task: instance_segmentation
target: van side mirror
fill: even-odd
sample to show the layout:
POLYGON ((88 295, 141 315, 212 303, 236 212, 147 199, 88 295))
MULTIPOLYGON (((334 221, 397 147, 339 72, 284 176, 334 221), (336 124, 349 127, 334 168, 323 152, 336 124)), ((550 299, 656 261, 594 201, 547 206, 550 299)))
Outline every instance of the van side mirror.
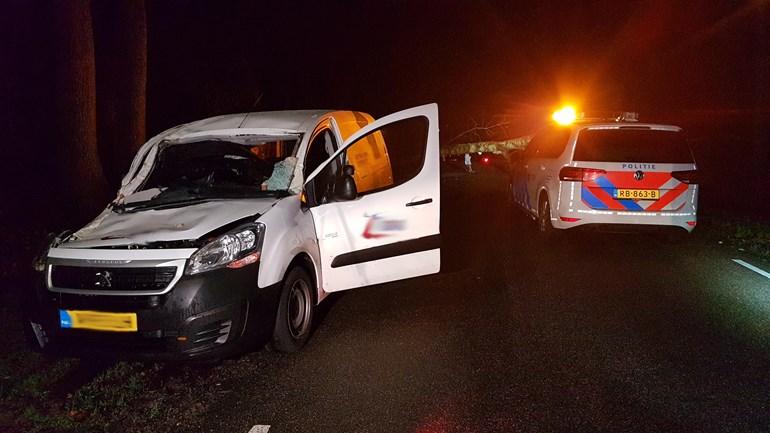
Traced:
POLYGON ((335 200, 344 201, 354 200, 357 196, 357 190, 354 178, 353 176, 355 171, 354 167, 351 165, 345 165, 342 170, 342 173, 335 182, 334 195, 335 200))

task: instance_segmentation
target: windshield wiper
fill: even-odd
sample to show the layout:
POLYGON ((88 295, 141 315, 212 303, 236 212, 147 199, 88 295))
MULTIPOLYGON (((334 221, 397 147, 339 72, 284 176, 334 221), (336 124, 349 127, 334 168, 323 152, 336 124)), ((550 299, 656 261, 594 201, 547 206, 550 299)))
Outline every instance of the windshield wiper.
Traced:
POLYGON ((172 188, 168 188, 151 199, 129 203, 118 204, 113 202, 112 209, 117 213, 135 212, 135 211, 151 209, 163 209, 179 207, 214 200, 222 200, 244 198, 252 198, 269 196, 273 196, 281 198, 289 193, 285 191, 265 191, 259 190, 254 187, 223 188, 221 187, 199 187, 172 188))
POLYGON ((190 197, 182 200, 177 200, 158 202, 151 200, 127 204, 122 205, 120 208, 113 208, 118 213, 129 213, 151 209, 166 209, 186 206, 192 204, 196 204, 218 199, 215 197, 209 197, 198 196, 194 197, 190 197))

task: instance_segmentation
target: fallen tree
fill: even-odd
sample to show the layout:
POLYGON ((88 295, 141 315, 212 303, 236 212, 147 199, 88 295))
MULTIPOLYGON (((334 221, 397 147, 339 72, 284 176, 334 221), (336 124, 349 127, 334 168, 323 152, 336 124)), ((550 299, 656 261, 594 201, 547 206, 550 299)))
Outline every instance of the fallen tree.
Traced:
POLYGON ((442 158, 461 155, 467 153, 471 153, 482 152, 487 153, 506 154, 512 150, 523 149, 527 144, 532 136, 524 136, 501 141, 489 141, 466 143, 461 143, 442 147, 441 154, 442 158))

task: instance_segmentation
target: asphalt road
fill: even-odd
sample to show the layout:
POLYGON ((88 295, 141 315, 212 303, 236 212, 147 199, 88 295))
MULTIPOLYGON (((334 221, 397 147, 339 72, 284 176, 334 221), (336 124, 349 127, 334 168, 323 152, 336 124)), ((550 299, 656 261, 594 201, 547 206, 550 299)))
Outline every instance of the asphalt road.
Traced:
POLYGON ((229 378, 218 385, 222 396, 208 408, 204 423, 190 431, 247 432, 255 425, 270 426, 269 432, 564 432, 587 431, 640 432, 770 432, 770 279, 733 262, 734 257, 756 262, 720 246, 694 240, 675 245, 651 236, 605 235, 569 236, 547 245, 539 241, 525 217, 511 212, 502 197, 502 183, 484 173, 474 176, 447 176, 442 194, 443 267, 439 275, 351 291, 330 300, 308 346, 299 354, 283 355, 264 350, 239 360, 229 378))

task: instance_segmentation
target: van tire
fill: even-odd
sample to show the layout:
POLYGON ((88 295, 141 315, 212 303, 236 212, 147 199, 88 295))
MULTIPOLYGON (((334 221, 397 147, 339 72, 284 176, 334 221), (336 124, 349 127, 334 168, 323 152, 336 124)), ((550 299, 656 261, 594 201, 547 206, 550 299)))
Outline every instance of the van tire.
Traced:
POLYGON ((306 343, 310 336, 315 308, 315 287, 308 273, 301 267, 297 266, 291 269, 284 278, 271 345, 273 349, 280 352, 289 353, 299 351, 306 343))

